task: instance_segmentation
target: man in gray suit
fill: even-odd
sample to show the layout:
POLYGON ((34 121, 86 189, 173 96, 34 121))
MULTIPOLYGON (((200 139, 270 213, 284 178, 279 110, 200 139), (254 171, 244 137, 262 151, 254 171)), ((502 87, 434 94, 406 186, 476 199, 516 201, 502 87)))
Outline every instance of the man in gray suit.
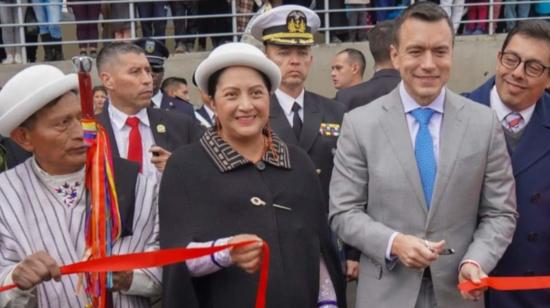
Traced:
POLYGON ((484 307, 481 289, 461 294, 456 287, 459 282, 467 280, 477 283, 492 270, 512 239, 517 217, 513 175, 501 126, 490 109, 470 101, 448 90, 445 86, 450 74, 453 49, 453 28, 445 12, 432 2, 419 2, 406 9, 396 24, 395 41, 391 51, 392 62, 400 72, 403 82, 391 93, 346 114, 342 130, 339 138, 330 187, 330 215, 332 227, 344 241, 362 251, 356 307, 453 307, 484 307))

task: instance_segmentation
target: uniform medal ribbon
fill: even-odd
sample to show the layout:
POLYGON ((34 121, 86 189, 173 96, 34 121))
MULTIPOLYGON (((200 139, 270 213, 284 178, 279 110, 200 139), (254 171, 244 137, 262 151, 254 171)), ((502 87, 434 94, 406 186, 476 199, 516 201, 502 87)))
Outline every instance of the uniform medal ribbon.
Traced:
POLYGON ((527 277, 490 277, 482 278, 480 284, 475 284, 470 281, 466 281, 459 284, 458 287, 461 291, 467 292, 485 287, 488 287, 496 290, 503 291, 533 290, 538 289, 546 289, 550 288, 550 276, 531 276, 527 277))
MULTIPOLYGON (((123 271, 127 271, 136 269, 163 266, 178 263, 190 259, 206 256, 228 248, 236 248, 255 243, 255 241, 245 241, 243 242, 204 248, 181 248, 167 249, 149 252, 116 255, 75 263, 61 267, 61 274, 66 275, 78 273, 99 273, 123 271)), ((255 308, 264 308, 266 295, 268 271, 269 271, 269 248, 266 242, 263 242, 262 250, 263 252, 255 308)), ((16 285, 13 284, 0 287, 0 293, 17 287, 16 285)))

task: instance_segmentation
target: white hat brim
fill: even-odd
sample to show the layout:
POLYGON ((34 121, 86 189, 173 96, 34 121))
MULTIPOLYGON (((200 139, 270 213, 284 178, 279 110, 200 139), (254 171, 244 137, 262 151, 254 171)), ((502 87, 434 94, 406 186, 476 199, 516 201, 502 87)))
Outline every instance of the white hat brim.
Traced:
MULTIPOLYGON (((20 125, 32 115, 50 102, 68 92, 72 90, 78 90, 78 79, 76 74, 69 74, 45 84, 41 86, 39 85, 30 85, 26 84, 20 86, 34 87, 34 89, 29 91, 27 95, 19 100, 15 101, 13 106, 0 116, 0 134, 4 136, 9 136, 12 130, 20 125)), ((7 83, 5 87, 9 85, 7 83)))
POLYGON ((279 67, 274 63, 262 54, 260 55, 240 52, 237 50, 232 51, 228 51, 221 54, 212 55, 199 64, 196 70, 195 74, 197 85, 202 92, 207 93, 208 91, 208 81, 211 75, 220 70, 228 67, 241 66, 249 67, 257 70, 265 74, 270 81, 271 85, 270 92, 272 92, 280 86, 281 76, 279 67))

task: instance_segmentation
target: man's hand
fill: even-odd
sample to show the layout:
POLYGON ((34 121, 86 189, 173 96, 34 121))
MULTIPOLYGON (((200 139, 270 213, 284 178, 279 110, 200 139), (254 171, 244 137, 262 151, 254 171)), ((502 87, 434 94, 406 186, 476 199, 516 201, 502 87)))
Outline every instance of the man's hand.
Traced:
POLYGON ((16 266, 12 273, 12 278, 15 285, 20 289, 25 290, 29 289, 42 282, 51 280, 52 278, 56 281, 60 281, 61 277, 60 268, 55 260, 46 252, 40 251, 29 256, 16 266))
POLYGON ((397 256, 404 265, 411 268, 422 269, 426 268, 434 261, 438 259, 438 254, 442 251, 445 244, 444 240, 437 242, 432 242, 413 236, 400 233, 396 235, 392 244, 391 254, 397 256))
POLYGON ((133 271, 123 271, 119 272, 114 272, 113 275, 113 286, 111 290, 114 291, 128 291, 132 283, 133 279, 133 271))
POLYGON ((257 241, 248 245, 237 248, 233 248, 230 250, 230 254, 232 262, 241 268, 248 273, 253 273, 257 271, 261 262, 263 241, 255 235, 245 234, 241 234, 233 237, 228 243, 231 244, 247 241, 257 241))
POLYGON ((347 281, 352 281, 357 279, 359 274, 359 263, 358 261, 350 260, 346 260, 346 275, 347 281))
POLYGON ((154 145, 149 150, 149 152, 153 153, 153 157, 152 157, 151 161, 160 172, 163 172, 166 165, 167 159, 171 156, 171 152, 170 152, 166 150, 161 147, 154 145))
MULTIPOLYGON (((461 267, 458 278, 460 284, 465 281, 470 281, 475 284, 481 284, 481 279, 487 277, 487 274, 483 272, 481 268, 475 264, 470 262, 464 262, 461 267)), ((487 287, 482 287, 484 288, 475 289, 469 292, 465 292, 461 291, 461 296, 465 299, 473 301, 479 301, 482 297, 483 294, 487 287)))

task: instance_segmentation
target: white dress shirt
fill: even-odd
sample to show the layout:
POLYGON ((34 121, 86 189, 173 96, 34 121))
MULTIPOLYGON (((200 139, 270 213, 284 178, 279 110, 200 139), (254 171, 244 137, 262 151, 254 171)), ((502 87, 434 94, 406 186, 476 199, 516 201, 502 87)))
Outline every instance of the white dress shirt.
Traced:
POLYGON ((294 98, 279 89, 275 90, 275 95, 291 127, 293 126, 293 122, 294 112, 291 110, 295 102, 301 107, 298 113, 301 120, 304 121, 304 94, 305 92, 303 88, 301 92, 296 98, 294 98))
MULTIPOLYGON (((496 86, 493 86, 490 95, 490 106, 496 113, 497 117, 499 121, 503 126, 503 127, 507 128, 504 118, 513 111, 503 103, 497 91, 496 86)), ((519 112, 518 112, 522 117, 526 126, 529 122, 534 112, 536 104, 532 104, 531 106, 519 112)))
POLYGON ((151 99, 153 103, 153 107, 158 109, 161 108, 162 98, 163 100, 163 94, 161 90, 159 90, 151 99))
MULTIPOLYGON (((146 109, 144 108, 132 117, 137 117, 140 121, 139 130, 141 135, 143 156, 142 157, 142 173, 149 178, 157 180, 160 179, 160 173, 151 162, 152 154, 149 150, 155 143, 146 109)), ((129 140, 129 136, 131 128, 125 124, 127 119, 129 116, 116 108, 112 104, 108 104, 108 110, 116 143, 121 158, 127 158, 129 140)))
MULTIPOLYGON (((194 114, 195 112, 195 118, 198 119, 202 126, 203 125, 205 127, 211 127, 210 121, 209 123, 208 120, 204 118, 202 114, 198 113, 195 109, 194 114)), ((210 119, 211 122, 214 123, 214 113, 206 104, 202 104, 204 105, 202 106, 208 115, 210 119)))
MULTIPOLYGON (((429 108, 435 111, 430 119, 428 126, 433 142, 434 155, 436 162, 436 166, 438 165, 439 157, 439 145, 441 125, 443 116, 445 96, 445 87, 442 88, 440 93, 433 102, 426 106, 422 106, 415 101, 406 90, 403 82, 400 82, 399 87, 399 92, 404 109, 409 130, 409 132, 413 148, 415 147, 415 141, 419 128, 419 124, 416 120, 410 113, 412 111, 418 108, 429 108)), ((386 251, 386 259, 392 261, 396 259, 391 257, 391 248, 396 235, 400 232, 394 232, 389 239, 386 251)))

